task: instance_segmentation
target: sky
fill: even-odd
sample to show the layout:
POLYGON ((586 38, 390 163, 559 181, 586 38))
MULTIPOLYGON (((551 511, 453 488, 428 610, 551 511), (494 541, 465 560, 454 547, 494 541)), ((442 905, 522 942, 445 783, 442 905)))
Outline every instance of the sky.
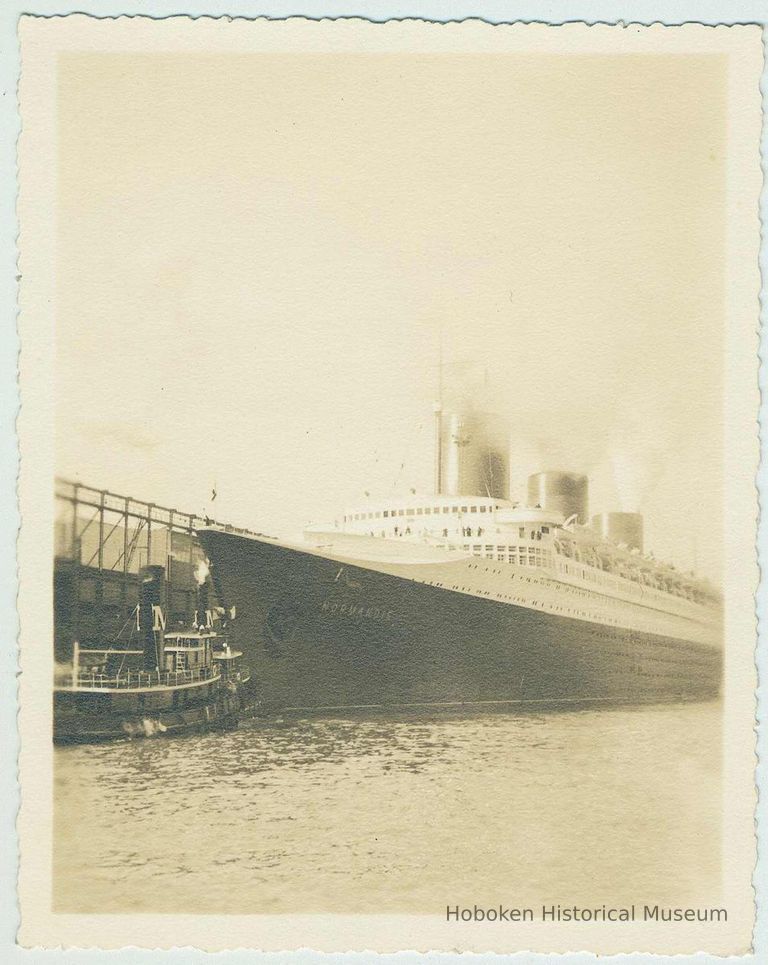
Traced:
POLYGON ((719 580, 722 545, 722 355, 724 258, 725 70, 712 55, 328 54, 74 54, 62 55, 59 62, 56 461, 61 476, 270 533, 292 533, 359 503, 431 488, 438 345, 442 333, 447 406, 468 395, 510 419, 512 496, 523 495, 527 473, 553 467, 590 475, 590 509, 644 512, 647 546, 661 557, 719 580))

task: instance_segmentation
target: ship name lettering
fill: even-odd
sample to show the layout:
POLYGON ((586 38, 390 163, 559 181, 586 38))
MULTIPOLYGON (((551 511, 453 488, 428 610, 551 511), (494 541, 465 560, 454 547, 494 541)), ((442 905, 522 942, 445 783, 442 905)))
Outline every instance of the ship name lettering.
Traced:
POLYGON ((341 603, 325 600, 320 607, 321 612, 334 615, 341 615, 387 621, 392 621, 394 614, 393 610, 386 610, 382 607, 368 606, 346 603, 341 603))

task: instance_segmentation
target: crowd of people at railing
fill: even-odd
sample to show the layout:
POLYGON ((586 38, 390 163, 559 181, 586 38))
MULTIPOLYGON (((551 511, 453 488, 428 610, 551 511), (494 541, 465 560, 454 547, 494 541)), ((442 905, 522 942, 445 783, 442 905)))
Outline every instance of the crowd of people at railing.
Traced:
POLYGON ((556 540, 554 542, 555 551, 561 555, 602 571, 652 589, 667 593, 697 603, 708 603, 715 598, 704 588, 694 584, 677 573, 672 565, 668 564, 665 570, 660 569, 658 564, 634 554, 629 559, 598 552, 596 547, 579 545, 569 540, 556 540))
MULTIPOLYGON (((462 537, 474 537, 479 538, 483 536, 484 531, 483 527, 479 526, 474 528, 470 526, 464 526, 460 528, 462 537)), ((392 535, 396 537, 409 536, 413 534, 410 526, 402 527, 395 525, 392 531, 392 535)), ((426 538, 435 535, 432 530, 425 528, 421 528, 416 535, 422 538, 426 538)), ((442 534, 443 538, 448 538, 449 534, 449 528, 442 528, 442 534)), ((385 530, 381 530, 379 534, 380 538, 386 538, 390 534, 385 530)), ((375 530, 369 530, 368 536, 375 537, 376 535, 375 530)), ((460 530, 456 528, 456 534, 460 530)))

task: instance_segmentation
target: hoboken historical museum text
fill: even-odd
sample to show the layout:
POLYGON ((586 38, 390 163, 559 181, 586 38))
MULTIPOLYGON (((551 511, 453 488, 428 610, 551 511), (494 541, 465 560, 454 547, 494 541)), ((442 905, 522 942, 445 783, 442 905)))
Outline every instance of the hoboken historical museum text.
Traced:
POLYGON ((501 905, 491 907, 446 905, 446 921, 451 922, 520 922, 529 921, 558 922, 725 922, 729 919, 725 908, 702 907, 685 908, 643 904, 620 907, 602 905, 595 907, 583 907, 572 905, 550 904, 536 908, 524 907, 510 907, 501 905))

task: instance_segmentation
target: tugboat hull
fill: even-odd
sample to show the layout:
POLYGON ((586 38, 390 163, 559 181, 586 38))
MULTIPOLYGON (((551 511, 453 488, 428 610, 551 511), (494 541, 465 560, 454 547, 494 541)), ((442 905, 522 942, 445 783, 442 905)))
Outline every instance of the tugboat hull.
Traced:
MULTIPOLYGON (((203 730, 236 728, 242 715, 250 706, 248 694, 240 692, 223 692, 205 697, 201 702, 190 702, 185 708, 173 707, 171 694, 168 706, 140 707, 138 699, 125 700, 134 695, 116 694, 96 695, 62 691, 54 693, 54 741, 58 743, 88 743, 118 739, 154 737, 203 730)), ((155 701, 162 695, 152 694, 155 701)))

